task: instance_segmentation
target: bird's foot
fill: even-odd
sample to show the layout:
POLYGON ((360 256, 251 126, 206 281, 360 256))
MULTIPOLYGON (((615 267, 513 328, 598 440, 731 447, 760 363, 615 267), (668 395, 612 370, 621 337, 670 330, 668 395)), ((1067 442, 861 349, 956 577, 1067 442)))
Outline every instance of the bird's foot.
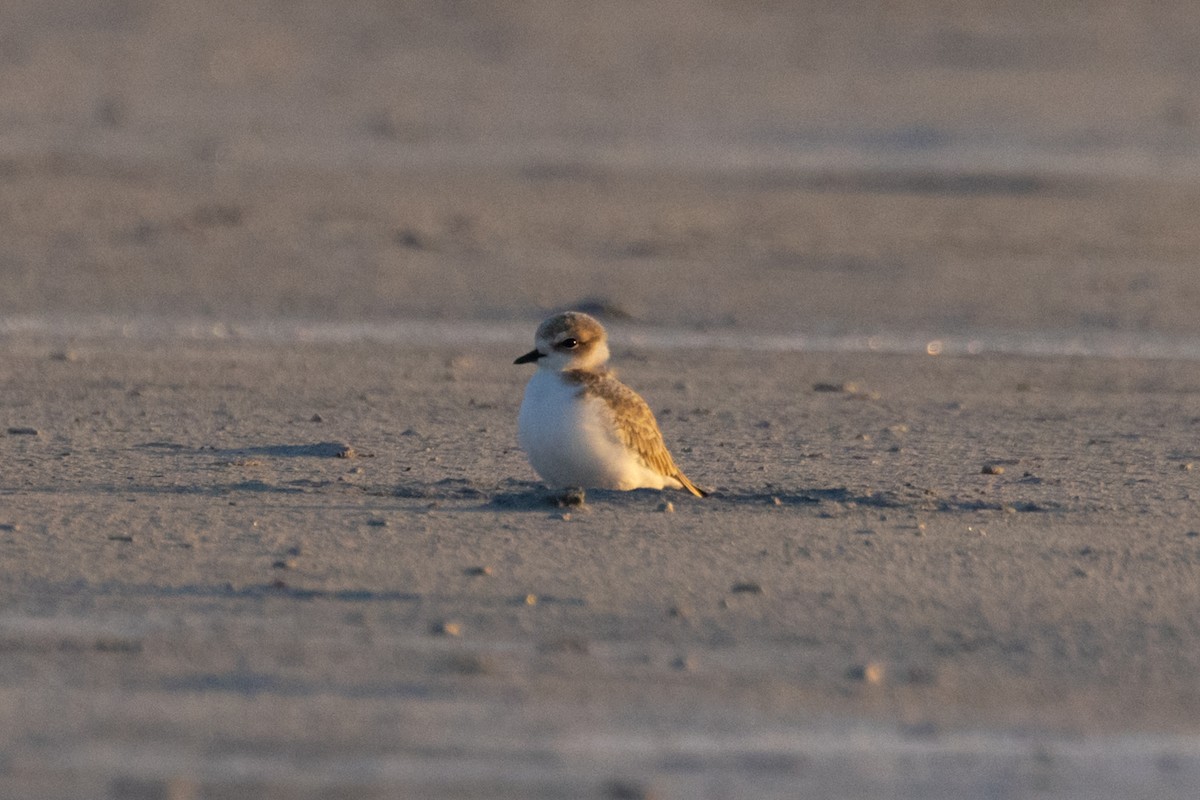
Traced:
POLYGON ((557 493, 552 497, 556 506, 565 508, 572 507, 581 507, 585 505, 586 497, 585 490, 581 487, 569 487, 557 493))

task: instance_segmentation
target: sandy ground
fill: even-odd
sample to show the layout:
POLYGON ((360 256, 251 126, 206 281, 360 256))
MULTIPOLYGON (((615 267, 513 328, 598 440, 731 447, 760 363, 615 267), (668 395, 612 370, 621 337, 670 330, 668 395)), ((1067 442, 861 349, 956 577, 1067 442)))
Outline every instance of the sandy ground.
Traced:
POLYGON ((329 796, 329 791, 384 796, 764 796, 806 786, 827 796, 1020 796, 1049 789, 1078 798, 1131 783, 1146 796, 1184 796, 1200 777, 1195 731, 1200 714, 1197 478, 1200 370, 1196 363, 629 350, 617 347, 625 378, 646 392, 686 470, 718 492, 707 501, 650 492, 592 493, 584 509, 552 508, 515 447, 515 416, 525 372, 509 363, 519 347, 440 348, 89 341, 64 355, 53 343, 9 340, 1 383, 10 430, 4 443, 2 703, 5 782, 13 796, 89 796, 136 786, 148 796, 329 796), (961 738, 979 730, 1018 738, 972 746, 961 738), (1071 754, 1070 746, 1090 742, 1103 752, 1071 754), (1131 747, 1131 733, 1161 737, 1131 747))
POLYGON ((0 796, 53 798, 400 797, 428 798, 1099 797, 1194 798, 1200 790, 1200 353, 1198 72, 1199 15, 1191 3, 682 3, 648 7, 546 3, 229 3, 55 0, 0 8, 0 796), (678 461, 713 498, 591 492, 583 509, 552 506, 514 443, 524 370, 511 365, 545 312, 582 303, 606 312, 621 373, 655 408, 678 461), (1024 353, 935 358, 910 345, 895 353, 679 346, 689 333, 741 342, 771 334, 1023 343, 1024 353), (1191 359, 1040 357, 1035 350, 1099 337, 1191 359))

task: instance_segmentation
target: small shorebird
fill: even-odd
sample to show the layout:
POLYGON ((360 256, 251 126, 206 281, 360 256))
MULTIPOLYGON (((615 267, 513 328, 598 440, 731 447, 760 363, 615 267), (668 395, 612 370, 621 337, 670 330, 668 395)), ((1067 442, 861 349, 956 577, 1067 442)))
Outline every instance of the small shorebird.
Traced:
POLYGON ((650 408, 638 394, 618 380, 606 367, 609 355, 605 329, 595 318, 580 312, 563 312, 544 321, 536 331, 535 349, 516 359, 514 364, 537 363, 538 369, 527 386, 519 414, 519 439, 535 471, 553 488, 660 489, 683 489, 703 498, 708 493, 696 487, 676 466, 663 441, 662 435, 650 408))

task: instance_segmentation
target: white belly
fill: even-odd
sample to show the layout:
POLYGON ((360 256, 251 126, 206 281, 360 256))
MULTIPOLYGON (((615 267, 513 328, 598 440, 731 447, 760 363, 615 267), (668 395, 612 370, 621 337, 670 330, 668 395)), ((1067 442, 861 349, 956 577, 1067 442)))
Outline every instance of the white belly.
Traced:
POLYGON ((581 386, 566 382, 559 374, 548 370, 538 370, 526 386, 518 421, 520 442, 536 472, 550 487, 572 487, 617 489, 654 488, 659 489, 679 483, 646 467, 616 436, 609 407, 599 398, 579 397, 581 386))

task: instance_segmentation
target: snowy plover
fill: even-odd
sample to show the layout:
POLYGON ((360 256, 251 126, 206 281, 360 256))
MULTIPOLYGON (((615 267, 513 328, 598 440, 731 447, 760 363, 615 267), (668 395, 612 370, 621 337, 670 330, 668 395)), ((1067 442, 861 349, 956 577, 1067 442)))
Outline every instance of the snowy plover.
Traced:
POLYGON ((527 385, 519 415, 519 439, 535 471, 552 487, 605 488, 609 489, 666 488, 684 489, 701 498, 707 494, 692 483, 675 464, 665 445, 655 418, 645 401, 606 369, 609 351, 605 329, 595 318, 577 311, 555 315, 540 324, 535 337, 535 349, 515 360, 516 364, 536 362, 539 368, 527 385))

